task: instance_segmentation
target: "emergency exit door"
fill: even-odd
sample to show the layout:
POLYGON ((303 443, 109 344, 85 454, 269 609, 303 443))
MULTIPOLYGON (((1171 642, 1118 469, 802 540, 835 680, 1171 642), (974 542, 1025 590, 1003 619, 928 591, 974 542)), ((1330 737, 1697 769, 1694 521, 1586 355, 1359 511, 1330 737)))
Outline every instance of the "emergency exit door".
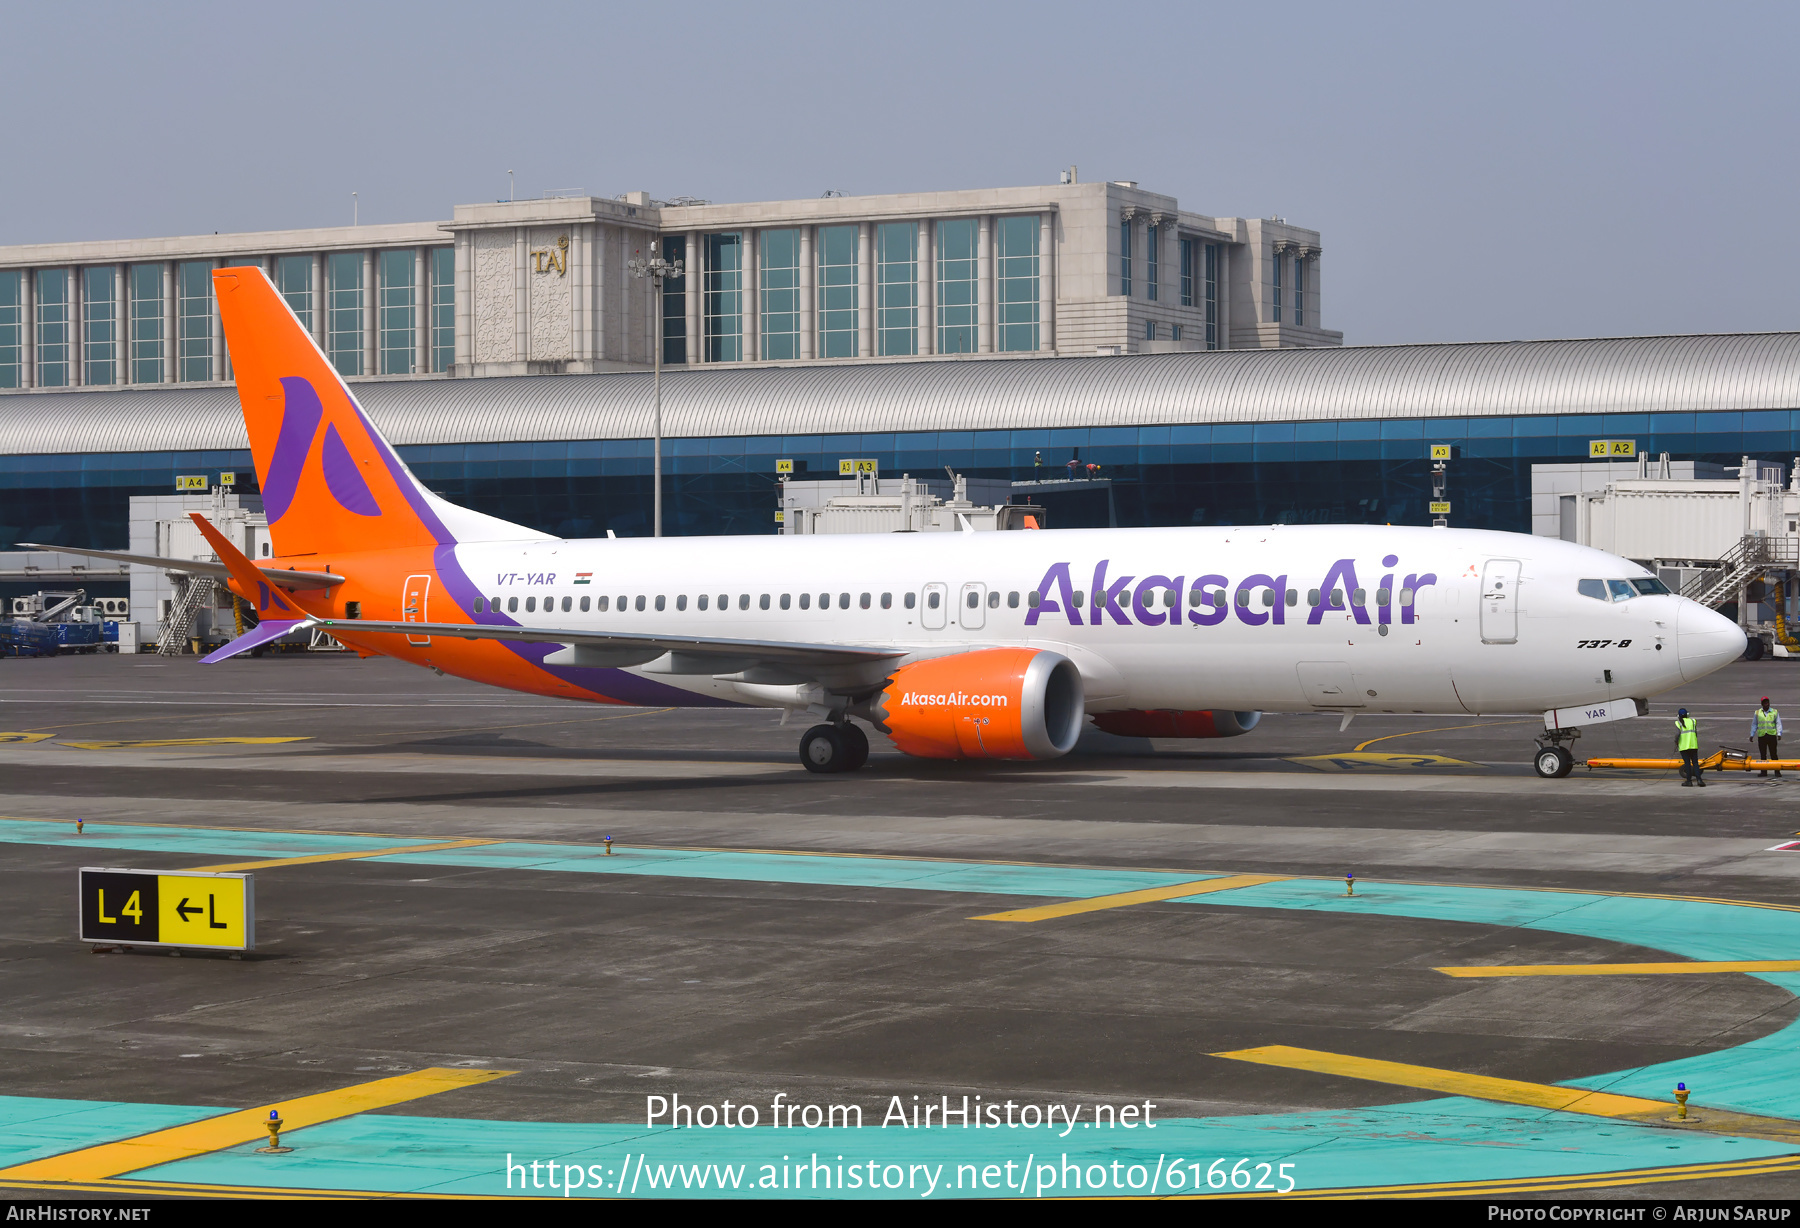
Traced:
POLYGON ((1487 562, 1483 571, 1480 616, 1482 642, 1493 644, 1508 644, 1517 642, 1518 590, 1521 564, 1518 560, 1494 559, 1487 562))
MULTIPOLYGON (((428 623, 428 596, 431 576, 422 574, 408 577, 405 582, 402 601, 402 621, 409 623, 428 623)), ((430 644, 430 636, 417 636, 408 634, 408 644, 421 646, 430 644)))

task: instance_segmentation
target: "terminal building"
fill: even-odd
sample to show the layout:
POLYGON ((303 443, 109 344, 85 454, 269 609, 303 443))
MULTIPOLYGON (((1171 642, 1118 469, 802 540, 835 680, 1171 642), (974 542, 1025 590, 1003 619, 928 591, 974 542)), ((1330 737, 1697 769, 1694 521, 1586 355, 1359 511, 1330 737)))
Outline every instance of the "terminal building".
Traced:
POLYGON ((653 244, 692 271, 669 283, 663 303, 665 530, 673 534, 776 533, 784 482, 836 477, 844 460, 870 461, 884 478, 963 479, 1044 506, 1049 526, 1432 522, 1432 446, 1448 446, 1451 525, 1555 533, 1566 490, 1533 489, 1533 466, 1582 463, 1599 444, 1733 468, 1748 454, 1777 464, 1800 453, 1800 333, 1349 347, 1322 325, 1318 234, 1275 221, 1204 217, 1130 184, 1062 184, 1055 187, 736 205, 565 197, 458 207, 447 223, 0 250, 0 526, 0 552, 23 540, 107 549, 130 540, 130 497, 227 486, 239 498, 258 493, 206 275, 218 263, 261 262, 407 464, 447 499, 564 537, 650 532, 653 297, 629 263, 653 244))

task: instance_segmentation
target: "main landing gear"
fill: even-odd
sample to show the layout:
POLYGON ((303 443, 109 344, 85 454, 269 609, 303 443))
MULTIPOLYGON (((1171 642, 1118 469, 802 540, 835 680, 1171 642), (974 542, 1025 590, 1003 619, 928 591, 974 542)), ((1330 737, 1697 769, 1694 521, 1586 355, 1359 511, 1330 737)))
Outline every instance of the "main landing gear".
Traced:
POLYGON ((1564 745, 1565 741, 1572 742, 1579 737, 1579 729, 1546 731, 1538 740, 1538 747, 1533 760, 1534 769, 1541 778, 1556 779, 1567 777, 1572 770, 1575 760, 1572 751, 1564 745))
POLYGON ((810 771, 820 774, 855 771, 866 763, 870 749, 867 737, 860 728, 847 721, 841 724, 819 724, 808 729, 800 741, 799 756, 801 763, 810 771))

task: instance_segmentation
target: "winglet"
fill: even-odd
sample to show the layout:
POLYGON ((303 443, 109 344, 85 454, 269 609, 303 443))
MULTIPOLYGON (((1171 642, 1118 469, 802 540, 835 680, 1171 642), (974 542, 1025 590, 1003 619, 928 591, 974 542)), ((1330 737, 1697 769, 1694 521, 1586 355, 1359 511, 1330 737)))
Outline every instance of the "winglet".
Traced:
POLYGON ((215 664, 283 637, 297 628, 316 625, 313 620, 302 618, 298 619, 265 619, 254 628, 201 659, 202 664, 215 664))
POLYGON ((297 620, 307 617, 307 612, 297 607, 267 579, 266 574, 259 569, 199 512, 189 512, 190 517, 229 572, 238 595, 255 602, 259 619, 268 618, 297 620))

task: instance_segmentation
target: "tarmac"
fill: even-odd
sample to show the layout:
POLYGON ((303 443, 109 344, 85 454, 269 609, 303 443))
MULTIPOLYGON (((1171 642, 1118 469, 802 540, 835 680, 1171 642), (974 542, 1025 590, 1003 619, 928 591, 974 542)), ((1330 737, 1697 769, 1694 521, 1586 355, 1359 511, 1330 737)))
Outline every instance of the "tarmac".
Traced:
MULTIPOLYGON (((1196 743, 1089 737, 1074 756, 1041 765, 906 759, 879 736, 863 772, 817 777, 796 761, 801 725, 760 710, 606 708, 505 693, 387 661, 310 653, 221 664, 146 656, 0 660, 0 987, 0 1190, 13 1197, 271 1195, 861 1197, 1168 1195, 1795 1198, 1800 1192, 1800 878, 1800 779, 1725 772, 1684 790, 1671 773, 1596 771, 1542 781, 1529 768, 1537 718, 1269 716, 1247 737, 1196 743), (165 871, 236 865, 255 875, 254 951, 97 950, 78 939, 75 879, 81 866, 165 871), (289 1153, 260 1154, 270 1107, 283 1116, 289 1153), (1691 1090, 1688 1123, 1673 1122, 1677 1081, 1691 1090)), ((1800 670, 1765 660, 1653 699, 1651 716, 1586 730, 1576 756, 1668 754, 1677 704, 1701 717, 1703 748, 1749 746, 1750 710, 1765 692, 1800 718, 1800 670)))

